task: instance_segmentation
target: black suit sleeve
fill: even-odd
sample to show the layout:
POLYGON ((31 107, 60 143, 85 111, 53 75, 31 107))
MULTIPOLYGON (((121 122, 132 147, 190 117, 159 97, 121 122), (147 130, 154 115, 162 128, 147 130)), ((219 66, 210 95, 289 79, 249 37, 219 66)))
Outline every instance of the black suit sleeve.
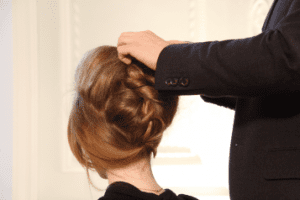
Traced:
POLYGON ((274 29, 270 29, 258 35, 243 39, 203 42, 188 44, 175 44, 165 47, 160 54, 158 60, 155 75, 155 90, 166 91, 175 94, 200 94, 222 98, 227 96, 236 97, 254 97, 290 93, 300 90, 300 10, 296 10, 288 15, 279 22, 274 29), (177 81, 183 78, 189 81, 188 85, 182 87, 180 84, 168 85, 166 81, 172 79, 177 81))
POLYGON ((232 110, 235 110, 237 98, 229 97, 222 97, 218 98, 214 97, 210 97, 203 95, 199 96, 206 102, 208 103, 212 103, 223 107, 228 108, 232 110))

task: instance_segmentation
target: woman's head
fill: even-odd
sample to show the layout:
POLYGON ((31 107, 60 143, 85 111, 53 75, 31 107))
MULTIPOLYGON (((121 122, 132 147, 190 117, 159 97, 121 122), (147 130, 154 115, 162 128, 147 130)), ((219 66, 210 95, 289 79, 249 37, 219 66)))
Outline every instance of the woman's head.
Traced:
POLYGON ((76 69, 75 88, 76 96, 73 102, 68 124, 68 141, 72 152, 81 165, 86 168, 88 174, 88 169, 95 169, 102 178, 107 178, 105 171, 109 169, 122 168, 141 159, 150 157, 152 152, 154 156, 156 156, 158 146, 161 141, 163 132, 171 123, 177 110, 178 102, 178 96, 172 96, 165 93, 163 94, 154 89, 154 71, 150 70, 141 63, 135 60, 129 65, 124 64, 118 57, 117 47, 112 46, 100 46, 86 53, 76 69))

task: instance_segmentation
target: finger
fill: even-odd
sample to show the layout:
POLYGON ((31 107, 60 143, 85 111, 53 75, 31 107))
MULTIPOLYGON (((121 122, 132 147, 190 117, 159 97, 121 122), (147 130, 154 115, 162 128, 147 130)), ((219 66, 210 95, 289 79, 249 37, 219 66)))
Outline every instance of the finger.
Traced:
POLYGON ((132 60, 128 58, 124 58, 119 60, 123 61, 122 62, 128 65, 131 64, 132 60))
POLYGON ((133 38, 135 36, 135 32, 123 32, 118 39, 118 41, 117 46, 121 46, 126 44, 128 39, 133 38))
POLYGON ((124 63, 128 65, 131 64, 132 60, 130 58, 126 57, 119 59, 124 63))
POLYGON ((126 47, 122 46, 117 47, 118 54, 118 58, 123 62, 127 64, 130 64, 131 62, 130 56, 130 52, 129 50, 130 46, 127 45, 126 47))
POLYGON ((120 37, 117 44, 117 47, 121 46, 128 45, 132 44, 134 41, 132 38, 134 37, 122 36, 124 37, 120 37))
POLYGON ((128 58, 124 58, 123 61, 124 63, 128 65, 131 64, 132 60, 128 58))
POLYGON ((117 47, 121 46, 126 44, 124 40, 125 40, 124 36, 120 36, 118 40, 117 47))

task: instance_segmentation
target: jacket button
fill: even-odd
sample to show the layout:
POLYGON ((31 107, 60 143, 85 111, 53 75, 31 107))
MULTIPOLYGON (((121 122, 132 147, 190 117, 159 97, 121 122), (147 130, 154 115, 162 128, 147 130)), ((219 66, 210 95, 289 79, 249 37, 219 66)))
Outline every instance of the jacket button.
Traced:
POLYGON ((173 82, 171 78, 167 78, 169 79, 165 80, 165 84, 169 86, 170 86, 174 83, 173 82))
POLYGON ((178 82, 178 78, 173 78, 172 85, 173 86, 177 86, 178 82))
POLYGON ((180 85, 185 87, 188 86, 189 82, 189 79, 187 78, 181 78, 180 77, 179 82, 180 85))

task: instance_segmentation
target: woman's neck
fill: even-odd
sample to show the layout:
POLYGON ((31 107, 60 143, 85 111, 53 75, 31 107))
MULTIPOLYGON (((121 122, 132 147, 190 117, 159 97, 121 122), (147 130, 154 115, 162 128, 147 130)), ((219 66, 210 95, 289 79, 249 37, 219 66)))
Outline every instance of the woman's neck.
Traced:
POLYGON ((120 181, 128 183, 134 186, 140 190, 149 193, 154 193, 158 195, 162 193, 160 190, 162 189, 158 184, 155 179, 152 172, 151 168, 150 159, 144 159, 140 161, 125 168, 116 169, 110 170, 107 171, 107 175, 109 183, 110 184, 120 181))

